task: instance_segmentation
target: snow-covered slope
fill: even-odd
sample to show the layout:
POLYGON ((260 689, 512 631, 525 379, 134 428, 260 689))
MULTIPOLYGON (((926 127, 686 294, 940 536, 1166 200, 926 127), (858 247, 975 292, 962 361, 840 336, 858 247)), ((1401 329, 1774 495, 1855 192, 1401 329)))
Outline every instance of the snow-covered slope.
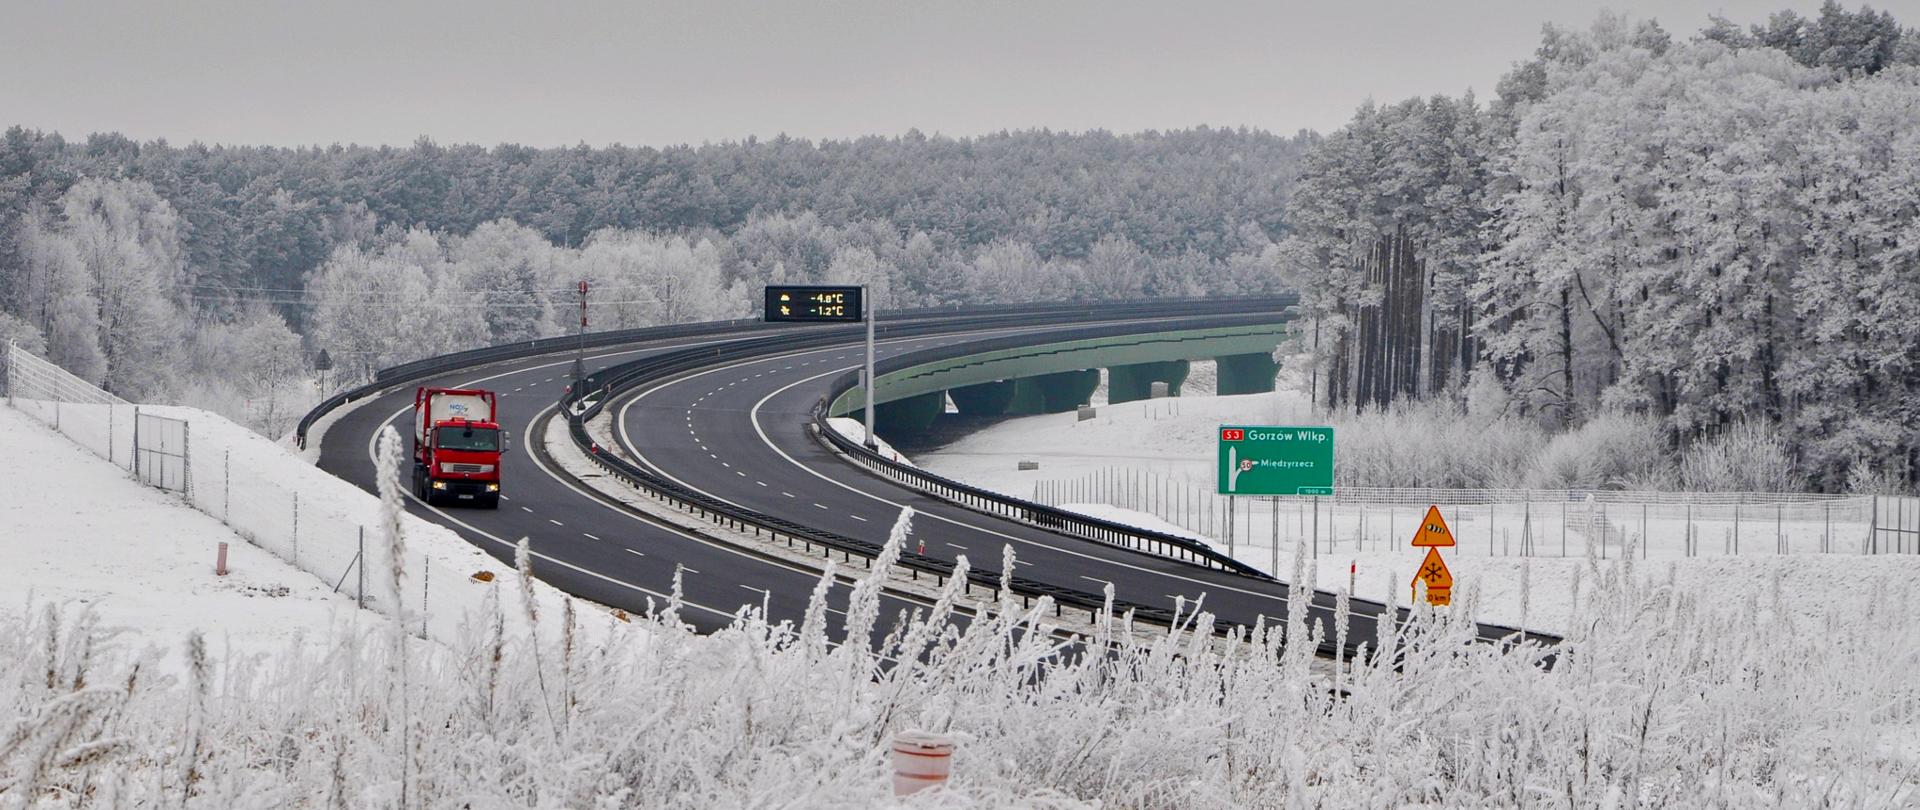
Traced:
POLYGON ((5 575, 0 577, 0 621, 22 621, 30 600, 92 607, 106 626, 118 628, 140 645, 159 645, 175 666, 188 633, 201 630, 219 660, 242 654, 281 652, 294 637, 325 638, 333 626, 384 620, 356 609, 353 601, 250 543, 216 520, 183 504, 176 496, 133 482, 124 470, 94 456, 19 411, 0 406, 0 457, 11 461, 0 465, 0 559, 6 561, 5 575), (228 576, 214 574, 217 545, 229 544, 228 576))

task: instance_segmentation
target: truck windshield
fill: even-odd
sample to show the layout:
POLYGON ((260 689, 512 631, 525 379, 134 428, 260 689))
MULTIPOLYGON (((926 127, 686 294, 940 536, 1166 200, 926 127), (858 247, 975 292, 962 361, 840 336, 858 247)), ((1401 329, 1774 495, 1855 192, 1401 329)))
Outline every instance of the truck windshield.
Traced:
POLYGON ((492 452, 498 450, 498 430, 490 428, 442 427, 437 429, 437 446, 442 449, 465 451, 475 451, 492 452))

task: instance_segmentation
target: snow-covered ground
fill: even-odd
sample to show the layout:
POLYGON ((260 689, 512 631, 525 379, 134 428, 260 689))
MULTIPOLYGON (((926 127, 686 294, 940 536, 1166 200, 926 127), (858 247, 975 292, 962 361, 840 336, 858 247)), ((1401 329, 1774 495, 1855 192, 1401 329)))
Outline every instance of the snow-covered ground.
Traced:
MULTIPOLYGON (((1893 577, 1832 568, 1800 581, 1756 571, 1699 571, 1698 583, 1747 577, 1740 599, 1697 598, 1695 580, 1628 577, 1613 564, 1592 570, 1580 619, 1551 669, 1532 651, 1467 644, 1463 625, 1429 612, 1379 642, 1396 652, 1334 669, 1307 666, 1304 645, 1253 650, 1176 630, 1144 637, 1104 624, 1093 631, 1114 644, 1106 654, 1064 659, 1050 655, 1046 602, 944 629, 945 593, 929 623, 900 626, 886 650, 828 645, 825 626, 841 622, 858 638, 883 617, 874 578, 856 589, 843 615, 817 599, 802 626, 770 626, 750 615, 713 637, 692 636, 672 614, 632 625, 543 605, 537 620, 509 587, 484 589, 479 610, 442 644, 410 643, 413 625, 340 622, 343 600, 316 598, 306 615, 271 615, 263 598, 222 593, 232 583, 283 584, 304 574, 268 577, 272 559, 235 554, 235 579, 211 582, 209 545, 228 530, 1 407, 0 450, 38 463, 6 481, 19 495, 4 524, 36 539, 6 545, 9 561, 71 549, 90 558, 15 575, 11 597, 27 611, 0 623, 0 720, 0 797, 31 806, 651 806, 1168 807, 1621 805, 1627 795, 1648 806, 1909 806, 1918 798, 1910 777, 1920 762, 1919 609, 1893 577), (213 622, 227 630, 253 623, 304 622, 324 644, 221 648, 221 632, 208 630, 210 675, 190 664, 179 677, 153 678, 139 649, 213 622), (902 802, 890 796, 886 740, 903 729, 944 731, 957 743, 952 790, 902 802), (130 633, 104 636, 50 594, 88 602, 130 633), (1814 596, 1860 590, 1859 601, 1823 603, 1814 596), (231 652, 273 652, 236 667, 231 652), (130 547, 164 560, 127 559, 130 547)), ((266 465, 239 436, 222 447, 266 465)), ((302 474, 314 470, 260 440, 302 474)))
MULTIPOLYGON (((1074 413, 1019 417, 988 427, 939 450, 916 454, 913 461, 932 472, 1021 497, 1038 497, 1084 513, 1135 526, 1202 539, 1227 552, 1222 514, 1177 508, 1182 503, 1211 502, 1216 430, 1220 424, 1314 424, 1303 396, 1284 392, 1239 396, 1189 396, 1100 407, 1094 420, 1079 421, 1074 413), (1112 502, 1164 504, 1169 498, 1185 524, 1168 521, 1146 510, 1116 507, 1112 502), (1039 470, 1018 470, 1019 461, 1039 461, 1039 470)), ((1574 506, 1563 530, 1560 514, 1537 507, 1532 517, 1537 556, 1517 556, 1519 539, 1507 526, 1524 520, 1521 505, 1500 505, 1501 533, 1490 537, 1485 506, 1442 509, 1461 545, 1443 552, 1456 582, 1456 604, 1475 590, 1480 620, 1554 632, 1565 632, 1576 609, 1572 594, 1582 587, 1590 593, 1595 571, 1620 566, 1624 544, 1640 542, 1639 510, 1610 506, 1615 529, 1603 559, 1587 563, 1581 507, 1574 506), (1558 556, 1563 532, 1569 539, 1568 556, 1558 556)), ((1722 554, 1731 526, 1695 521, 1701 544, 1715 552, 1708 556, 1685 556, 1682 521, 1655 517, 1647 523, 1653 558, 1628 564, 1644 579, 1667 582, 1707 599, 1741 600, 1756 589, 1771 589, 1777 576, 1790 609, 1803 616, 1845 615, 1876 592, 1874 584, 1920 581, 1920 555, 1773 554, 1773 521, 1749 522, 1746 557, 1722 554)), ((1344 505, 1322 508, 1318 549, 1306 549, 1316 583, 1326 590, 1350 586, 1357 597, 1410 604, 1412 575, 1426 552, 1406 545, 1425 505, 1344 505)), ((1278 547, 1271 503, 1242 501, 1231 551, 1238 559, 1290 580, 1295 547, 1312 534, 1310 513, 1302 502, 1279 503, 1278 547)), ((1817 518, 1802 521, 1795 551, 1814 546, 1823 527, 1817 518)))
POLYGON ((105 626, 123 633, 136 646, 159 646, 170 667, 178 669, 188 633, 202 631, 216 659, 281 652, 297 637, 312 647, 339 629, 384 622, 378 615, 357 610, 352 600, 250 543, 217 520, 182 504, 178 497, 132 481, 125 470, 91 454, 21 412, 0 405, 0 457, 14 460, 0 467, 0 549, 8 569, 0 580, 0 618, 24 623, 30 602, 93 608, 105 626), (217 545, 228 543, 228 576, 214 574, 217 545))

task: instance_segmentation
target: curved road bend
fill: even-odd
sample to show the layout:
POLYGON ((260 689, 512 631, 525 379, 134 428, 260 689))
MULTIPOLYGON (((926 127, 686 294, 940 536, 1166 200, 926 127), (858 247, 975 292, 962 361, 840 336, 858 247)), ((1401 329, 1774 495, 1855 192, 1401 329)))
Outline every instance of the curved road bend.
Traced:
MULTIPOLYGON (((1264 617, 1269 625, 1284 618, 1290 589, 1283 583, 1267 582, 1057 533, 950 503, 869 473, 825 448, 806 432, 813 407, 839 375, 862 365, 863 353, 858 343, 836 347, 738 360, 633 390, 607 410, 618 418, 618 437, 628 451, 659 472, 706 493, 768 514, 872 542, 884 541, 894 517, 904 505, 916 509, 915 536, 928 555, 950 560, 965 554, 975 567, 1000 568, 1002 547, 1013 545, 1022 577, 1096 593, 1112 582, 1117 598, 1139 604, 1171 607, 1176 599, 1201 604, 1221 619, 1251 625, 1264 617)), ((882 341, 880 357, 987 337, 979 333, 882 341)), ((1348 638, 1373 638, 1378 607, 1355 601, 1348 638)), ((1313 614, 1331 627, 1334 595, 1318 591, 1308 603, 1313 614)), ((1482 624, 1480 635, 1489 640, 1510 637, 1513 629, 1482 624)))
MULTIPOLYGON (((391 424, 404 438, 410 429, 414 386, 481 387, 499 392, 500 422, 515 437, 503 480, 503 498, 498 510, 428 507, 409 496, 408 510, 451 529, 491 555, 511 565, 517 540, 530 538, 535 575, 567 592, 641 615, 649 604, 665 605, 676 566, 683 566, 684 620, 704 632, 723 628, 741 607, 766 605, 771 621, 799 624, 819 574, 695 536, 636 515, 575 487, 528 452, 527 438, 536 419, 558 401, 567 385, 572 353, 513 361, 452 373, 405 386, 362 402, 328 429, 321 444, 320 467, 367 490, 376 489, 372 449, 379 427, 391 424)), ((661 342, 634 348, 589 353, 588 371, 685 346, 723 342, 710 337, 661 342)), ((883 618, 925 603, 887 595, 883 602, 883 618)), ((849 588, 843 582, 831 589, 830 611, 844 612, 849 588)), ((876 638, 890 626, 883 619, 876 638)))

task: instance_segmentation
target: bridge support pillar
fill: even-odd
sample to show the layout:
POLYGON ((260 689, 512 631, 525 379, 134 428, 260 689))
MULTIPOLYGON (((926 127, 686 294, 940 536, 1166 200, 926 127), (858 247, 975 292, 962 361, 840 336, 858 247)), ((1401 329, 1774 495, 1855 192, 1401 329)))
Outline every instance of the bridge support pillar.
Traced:
POLYGON ((1217 394, 1222 395, 1232 395, 1274 392, 1278 366, 1267 353, 1252 353, 1218 357, 1217 394))
MULTIPOLYGON (((874 433, 883 436, 916 433, 926 430, 945 409, 946 391, 936 391, 876 405, 874 433)), ((864 414, 856 414, 856 419, 864 414)))
POLYGON ((1100 378, 1099 369, 1085 369, 1020 378, 1007 412, 1014 414, 1059 413, 1071 411, 1088 402, 1093 391, 1097 389, 1100 378))
POLYGON ((948 392, 960 414, 990 416, 1007 413, 1015 398, 1017 383, 1013 379, 952 388, 948 392))
POLYGON ((1189 363, 1185 360, 1160 361, 1109 367, 1108 372, 1108 402, 1119 403, 1147 399, 1152 396, 1152 382, 1166 382, 1169 396, 1179 396, 1181 386, 1189 372, 1189 363))

